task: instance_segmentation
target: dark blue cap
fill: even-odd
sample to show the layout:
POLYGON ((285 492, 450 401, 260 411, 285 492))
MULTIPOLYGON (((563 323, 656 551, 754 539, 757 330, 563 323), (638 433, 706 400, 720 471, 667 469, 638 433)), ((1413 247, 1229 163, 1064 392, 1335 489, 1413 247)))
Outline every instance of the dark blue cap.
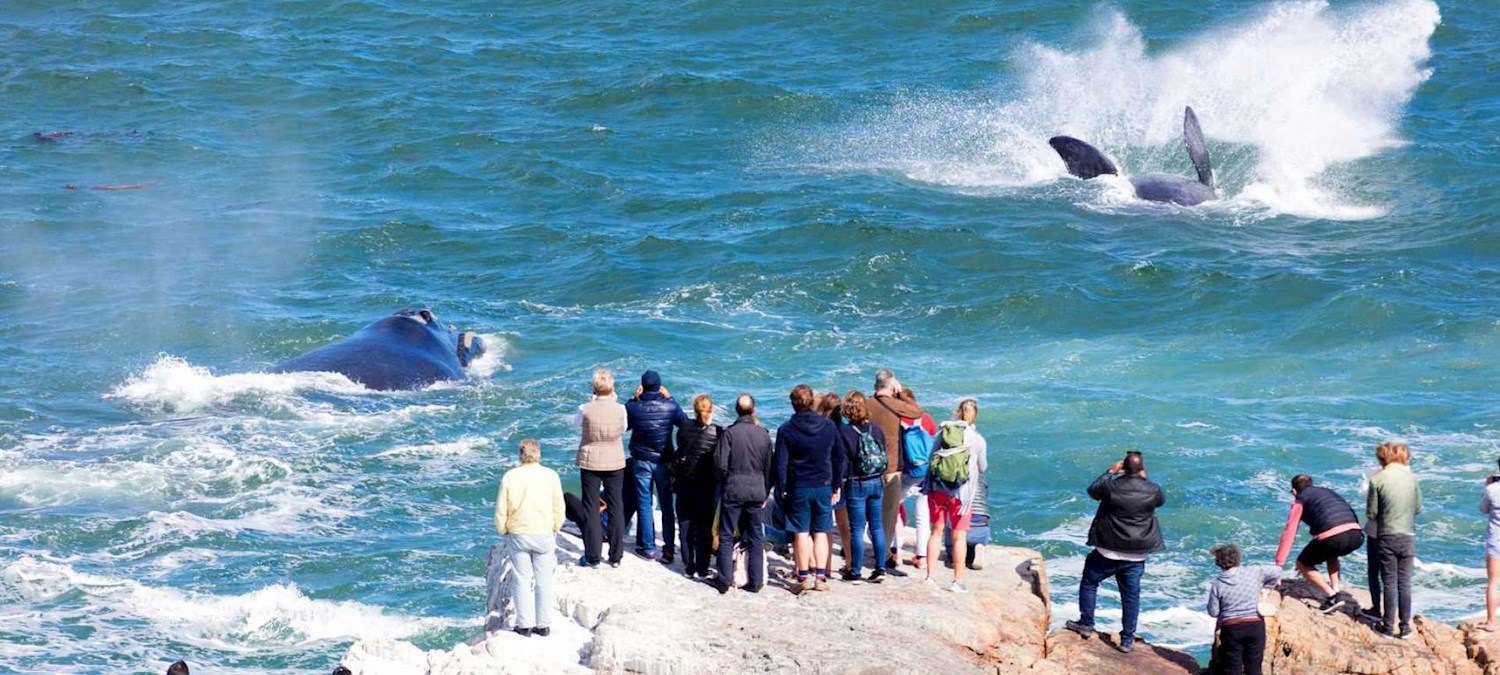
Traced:
POLYGON ((658 373, 653 370, 649 370, 642 374, 640 381, 642 388, 647 391, 656 391, 660 389, 661 383, 661 379, 658 373))

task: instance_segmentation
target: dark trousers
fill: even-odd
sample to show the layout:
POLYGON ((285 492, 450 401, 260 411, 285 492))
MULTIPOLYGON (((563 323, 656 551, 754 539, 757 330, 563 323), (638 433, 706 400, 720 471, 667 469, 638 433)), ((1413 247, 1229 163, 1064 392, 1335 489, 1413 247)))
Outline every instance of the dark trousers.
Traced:
POLYGON ((707 575, 711 565, 714 508, 716 499, 716 486, 711 482, 686 479, 680 482, 676 495, 680 551, 685 571, 690 574, 707 575))
POLYGON ((1383 614, 1386 627, 1392 630, 1397 628, 1396 620, 1399 608, 1400 629, 1410 628, 1411 616, 1411 593, 1410 578, 1415 556, 1415 538, 1410 533, 1380 536, 1380 557, 1383 585, 1383 614))
POLYGON ((1086 559, 1079 590, 1080 623, 1089 626, 1094 626, 1098 586, 1106 579, 1114 577, 1118 586, 1122 603, 1122 629, 1120 635, 1122 640, 1134 638, 1138 622, 1140 599, 1140 584, 1145 568, 1145 561, 1135 562, 1114 560, 1103 556, 1096 551, 1091 551, 1086 559))
POLYGON ((719 577, 725 583, 732 585, 734 580, 733 557, 735 531, 738 530, 741 540, 747 544, 749 552, 747 564, 748 580, 747 590, 758 591, 764 586, 764 563, 763 504, 759 502, 724 502, 721 507, 719 530, 719 545, 717 556, 719 577))
POLYGON ((1368 587, 1372 601, 1371 611, 1376 615, 1383 616, 1383 608, 1382 574, 1380 556, 1379 537, 1371 536, 1366 538, 1367 554, 1367 575, 1368 587))
POLYGON ((1266 641, 1265 625, 1264 621, 1256 621, 1219 627, 1219 641, 1215 672, 1220 675, 1261 675, 1266 641))
POLYGON ((609 514, 608 537, 611 564, 622 560, 626 518, 617 517, 624 512, 623 488, 624 484, 624 470, 598 471, 583 469, 580 474, 584 522, 583 528, 584 556, 587 560, 597 562, 601 560, 604 535, 599 512, 599 505, 602 487, 604 504, 609 514))

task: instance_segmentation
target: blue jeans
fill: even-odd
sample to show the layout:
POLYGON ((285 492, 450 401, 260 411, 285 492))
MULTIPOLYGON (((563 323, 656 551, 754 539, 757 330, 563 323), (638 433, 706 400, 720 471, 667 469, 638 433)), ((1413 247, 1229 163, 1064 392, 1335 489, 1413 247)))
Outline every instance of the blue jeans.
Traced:
POLYGON ((882 565, 881 552, 886 551, 886 537, 881 519, 884 488, 881 476, 877 475, 861 479, 852 479, 846 482, 843 498, 850 525, 850 566, 854 575, 859 575, 864 559, 864 531, 868 525, 870 542, 876 555, 874 569, 880 569, 882 565))
POLYGON ((636 549, 648 552, 656 552, 655 529, 652 505, 653 484, 661 506, 664 549, 666 553, 673 553, 675 549, 675 515, 669 469, 665 464, 632 458, 630 471, 635 480, 637 505, 636 549))
POLYGON ((1113 575, 1118 585, 1122 603, 1122 629, 1120 635, 1122 641, 1133 640, 1136 632, 1140 601, 1140 583, 1145 567, 1145 562, 1132 562, 1113 560, 1100 555, 1097 551, 1091 551, 1086 559, 1079 588, 1080 623, 1091 627, 1095 625, 1095 613, 1098 586, 1113 575))

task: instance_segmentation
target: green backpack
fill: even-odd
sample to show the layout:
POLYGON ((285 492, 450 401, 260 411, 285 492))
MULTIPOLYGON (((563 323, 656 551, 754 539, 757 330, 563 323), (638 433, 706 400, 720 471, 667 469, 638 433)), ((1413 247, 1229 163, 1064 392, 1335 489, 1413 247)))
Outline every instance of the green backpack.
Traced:
POLYGON ((970 448, 965 442, 965 433, 968 426, 944 423, 941 431, 939 448, 934 452, 931 462, 931 473, 933 481, 939 489, 955 494, 970 479, 969 470, 970 448))

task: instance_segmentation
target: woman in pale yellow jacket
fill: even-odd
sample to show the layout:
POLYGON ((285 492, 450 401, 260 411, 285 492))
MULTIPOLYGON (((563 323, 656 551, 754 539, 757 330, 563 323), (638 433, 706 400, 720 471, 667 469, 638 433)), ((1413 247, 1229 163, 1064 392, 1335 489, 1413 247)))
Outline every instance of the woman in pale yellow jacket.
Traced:
POLYGON ((558 473, 540 464, 540 448, 537 440, 527 439, 520 443, 521 465, 506 472, 501 479, 495 514, 496 530, 507 538, 516 581, 513 590, 516 613, 515 632, 523 636, 547 636, 550 632, 553 599, 551 575, 555 562, 555 538, 565 519, 565 505, 558 473))

